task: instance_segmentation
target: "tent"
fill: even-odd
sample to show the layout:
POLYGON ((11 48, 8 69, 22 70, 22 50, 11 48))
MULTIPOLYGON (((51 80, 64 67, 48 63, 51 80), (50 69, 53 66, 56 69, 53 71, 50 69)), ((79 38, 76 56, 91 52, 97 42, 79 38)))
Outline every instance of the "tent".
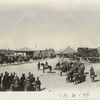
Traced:
POLYGON ((15 51, 34 51, 26 47, 18 49, 15 51))
POLYGON ((61 51, 61 53, 66 54, 71 54, 76 53, 76 51, 72 49, 72 48, 68 46, 68 47, 61 51))

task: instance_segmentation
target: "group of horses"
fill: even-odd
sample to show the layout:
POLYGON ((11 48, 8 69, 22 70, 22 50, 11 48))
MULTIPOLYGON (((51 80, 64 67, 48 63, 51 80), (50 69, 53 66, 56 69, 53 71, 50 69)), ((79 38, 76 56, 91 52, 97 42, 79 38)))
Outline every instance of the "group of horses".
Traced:
MULTIPOLYGON (((84 72, 85 71, 85 67, 83 63, 80 63, 80 62, 67 62, 67 61, 61 63, 59 62, 56 64, 56 68, 55 69, 57 69, 61 71, 61 74, 62 72, 66 72, 66 81, 68 81, 68 82, 73 82, 73 83, 77 84, 82 82, 85 81, 86 78, 86 76, 84 72)), ((62 75, 62 74, 61 75, 62 75)))
POLYGON ((30 60, 30 58, 25 56, 19 56, 21 55, 17 56, 6 56, 0 57, 0 63, 1 65, 5 64, 9 65, 7 64, 13 64, 17 63, 20 64, 24 62, 29 62, 30 60))
POLYGON ((89 57, 88 59, 90 63, 100 63, 100 58, 98 57, 89 57))

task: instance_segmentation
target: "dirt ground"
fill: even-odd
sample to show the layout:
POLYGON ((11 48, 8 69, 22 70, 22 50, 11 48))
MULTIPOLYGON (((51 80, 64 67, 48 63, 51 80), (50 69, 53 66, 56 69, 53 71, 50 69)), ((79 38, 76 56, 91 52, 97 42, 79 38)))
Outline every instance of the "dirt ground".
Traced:
POLYGON ((51 92, 58 91, 74 90, 87 90, 85 91, 90 90, 88 91, 100 90, 100 80, 99 82, 100 76, 100 63, 95 64, 85 63, 85 68, 86 68, 85 72, 87 73, 86 81, 80 84, 75 85, 72 83, 67 83, 66 80, 66 73, 63 73, 63 76, 60 76, 60 72, 56 70, 54 70, 55 66, 59 59, 58 58, 54 59, 51 59, 39 61, 42 62, 48 61, 48 62, 53 68, 53 69, 52 73, 49 73, 49 70, 46 70, 44 74, 42 71, 42 68, 39 72, 37 69, 37 65, 38 61, 33 61, 35 62, 25 64, 17 65, 16 65, 0 66, 0 73, 4 72, 3 73, 6 71, 10 73, 12 72, 16 72, 18 75, 20 77, 22 73, 26 73, 26 77, 29 72, 33 73, 35 77, 38 77, 39 75, 42 85, 42 90, 45 91, 53 91, 51 92), (96 81, 97 82, 92 83, 90 78, 89 75, 89 71, 91 66, 93 66, 95 70, 96 76, 97 74, 96 81))

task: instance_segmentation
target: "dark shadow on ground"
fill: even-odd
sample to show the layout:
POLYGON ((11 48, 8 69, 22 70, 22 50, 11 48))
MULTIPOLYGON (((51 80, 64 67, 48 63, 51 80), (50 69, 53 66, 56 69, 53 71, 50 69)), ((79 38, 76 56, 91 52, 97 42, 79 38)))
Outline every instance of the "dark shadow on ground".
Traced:
POLYGON ((40 69, 39 71, 43 70, 44 69, 40 69))
POLYGON ((0 88, 0 92, 5 91, 7 90, 3 88, 0 88))
MULTIPOLYGON (((0 92, 6 92, 10 90, 8 88, 8 90, 3 88, 0 88, 0 92)), ((15 91, 19 92, 23 92, 23 90, 12 90, 13 92, 17 92, 15 91)), ((39 91, 42 91, 46 89, 47 88, 43 88, 39 91)), ((35 92, 37 91, 32 91, 35 92)), ((27 90, 27 92, 28 92, 28 91, 27 90)))
POLYGON ((25 63, 20 63, 18 64, 12 64, 4 65, 0 65, 0 67, 12 66, 17 65, 21 65, 25 63))
POLYGON ((41 91, 45 90, 47 88, 42 88, 41 91))
POLYGON ((16 65, 29 64, 34 63, 32 62, 21 62, 19 63, 13 63, 15 64, 11 63, 12 64, 6 64, 0 65, 0 67, 12 66, 16 65))
POLYGON ((84 74, 89 74, 89 72, 85 72, 84 74))
POLYGON ((68 76, 66 75, 61 75, 64 76, 68 76))
POLYGON ((50 72, 46 72, 49 73, 57 73, 54 71, 50 72))
POLYGON ((98 79, 93 82, 99 82, 100 80, 98 79))
POLYGON ((41 75, 39 76, 43 76, 45 75, 41 75))

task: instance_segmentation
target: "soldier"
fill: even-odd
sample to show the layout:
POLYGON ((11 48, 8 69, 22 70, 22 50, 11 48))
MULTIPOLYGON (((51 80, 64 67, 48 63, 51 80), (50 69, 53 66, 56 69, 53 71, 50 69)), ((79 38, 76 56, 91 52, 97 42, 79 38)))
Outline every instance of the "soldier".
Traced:
POLYGON ((95 72, 93 67, 91 67, 90 72, 90 77, 92 82, 96 81, 95 80, 95 72))
POLYGON ((9 77, 9 90, 12 91, 13 91, 13 84, 14 74, 12 72, 9 77))
POLYGON ((41 65, 39 61, 38 63, 38 70, 40 70, 40 65, 41 65))
POLYGON ((67 73, 66 82, 70 82, 70 74, 68 70, 67 73))
POLYGON ((60 72, 60 76, 62 76, 62 69, 60 72))
POLYGON ((40 82, 39 78, 38 76, 35 84, 36 84, 36 89, 37 91, 41 91, 41 80, 40 82))
POLYGON ((20 79, 20 90, 23 91, 24 89, 25 81, 26 77, 25 79, 25 74, 22 74, 22 75, 20 79))
POLYGON ((10 87, 10 77, 8 72, 7 75, 7 80, 6 78, 7 85, 7 89, 11 88, 10 87))
POLYGON ((25 81, 25 83, 24 90, 27 91, 30 84, 30 77, 28 76, 25 81))
POLYGON ((8 82, 7 84, 8 80, 8 73, 6 71, 3 79, 3 85, 4 89, 8 89, 7 88, 8 82))
POLYGON ((3 88, 3 73, 1 73, 0 80, 0 88, 3 88))
POLYGON ((45 73, 45 67, 44 63, 41 64, 43 68, 43 73, 45 73))
POLYGON ((48 62, 46 60, 45 66, 48 66, 48 62))
POLYGON ((31 75, 31 72, 29 72, 28 75, 29 79, 31 75))
POLYGON ((12 72, 9 77, 9 81, 10 85, 11 85, 13 81, 13 77, 12 72))
POLYGON ((16 74, 13 81, 13 87, 14 91, 18 91, 19 85, 19 77, 16 75, 18 74, 16 74))
POLYGON ((35 83, 35 78, 33 74, 31 74, 30 79, 30 83, 35 83))

